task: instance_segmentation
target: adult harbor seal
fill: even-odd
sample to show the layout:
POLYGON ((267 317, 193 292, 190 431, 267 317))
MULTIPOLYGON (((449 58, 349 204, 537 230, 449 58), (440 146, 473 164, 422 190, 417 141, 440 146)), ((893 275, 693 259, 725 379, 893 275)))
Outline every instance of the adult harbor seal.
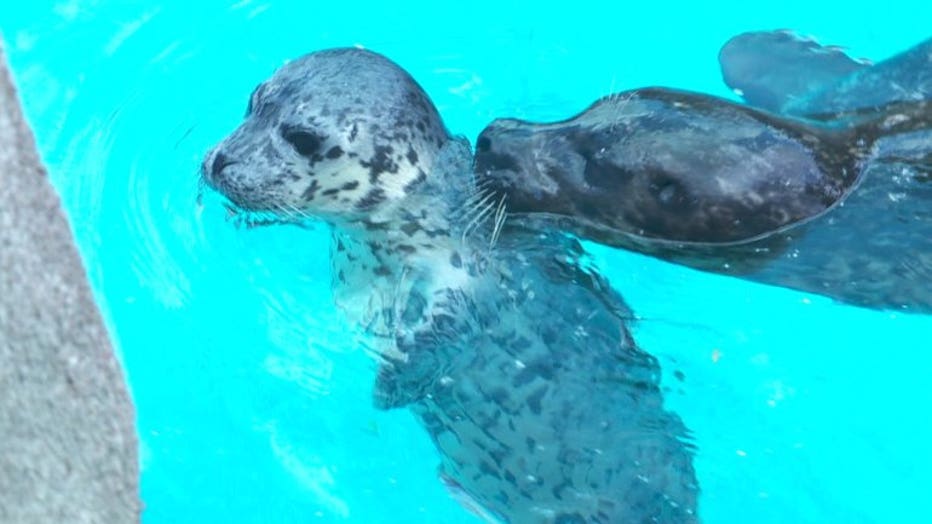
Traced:
MULTIPOLYGON (((929 139, 932 135, 932 94, 928 90, 932 69, 899 72, 898 63, 914 64, 919 54, 925 60, 928 42, 892 61, 869 68, 826 52, 823 57, 827 70, 819 79, 832 78, 838 93, 857 93, 860 78, 875 84, 883 78, 911 87, 905 95, 874 101, 881 105, 845 107, 845 112, 807 110, 808 119, 779 115, 705 95, 661 88, 641 89, 604 98, 574 118, 548 125, 508 119, 494 120, 477 140, 476 171, 481 183, 506 196, 510 212, 525 213, 528 220, 548 219, 581 236, 701 269, 822 294, 863 306, 932 312, 932 189, 929 139), (838 81, 847 66, 855 76, 838 81)), ((743 54, 734 49, 723 51, 731 71, 725 78, 741 78, 744 92, 772 108, 784 106, 802 87, 746 72, 754 60, 736 59, 761 42, 759 38, 743 44, 743 54)), ((798 61, 785 60, 786 67, 802 67, 798 61)), ((792 50, 770 53, 778 57, 792 55, 792 50)), ((820 90, 818 98, 833 98, 820 90)), ((823 63, 811 58, 803 64, 823 63)))
POLYGON ((440 477, 459 495, 465 495, 488 520, 516 523, 539 523, 696 522, 698 490, 686 428, 676 415, 664 409, 657 360, 637 347, 628 330, 629 309, 598 272, 588 265, 579 243, 555 231, 505 224, 499 203, 475 183, 469 146, 450 136, 429 97, 405 71, 384 57, 358 48, 315 52, 283 66, 253 92, 245 121, 206 156, 201 176, 244 214, 285 222, 315 217, 332 226, 333 289, 339 304, 370 333, 381 362, 374 397, 381 408, 409 407, 428 431, 441 455, 440 477))

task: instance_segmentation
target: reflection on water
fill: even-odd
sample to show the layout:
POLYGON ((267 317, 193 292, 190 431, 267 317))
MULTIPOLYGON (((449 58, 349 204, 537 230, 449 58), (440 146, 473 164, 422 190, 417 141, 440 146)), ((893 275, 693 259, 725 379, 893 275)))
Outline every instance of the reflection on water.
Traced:
MULTIPOLYGON (((346 13, 336 4, 286 8, 280 3, 214 1, 155 9, 103 1, 52 2, 2 14, 0 27, 41 150, 69 214, 94 286, 119 346, 137 407, 143 450, 143 494, 148 522, 224 521, 474 522, 436 479, 437 456, 429 440, 405 412, 379 412, 370 407, 375 368, 330 302, 326 229, 232 228, 218 205, 197 206, 196 170, 202 154, 240 120, 244 96, 285 58, 318 48, 361 43, 389 54, 412 71, 436 101, 451 128, 472 135, 496 115, 548 118, 568 116, 608 90, 662 83, 720 93, 714 54, 726 37, 749 28, 807 24, 803 29, 828 31, 837 14, 800 8, 810 19, 709 20, 698 34, 688 18, 647 25, 663 13, 594 17, 584 11, 554 15, 527 8, 520 17, 488 16, 503 6, 469 7, 455 24, 423 26, 417 7, 372 6, 354 25, 333 23, 346 13), (576 37, 560 27, 588 28, 576 37)), ((639 345, 660 360, 667 409, 679 414, 696 438, 701 513, 712 522, 843 521, 911 521, 912 506, 903 500, 920 500, 930 458, 923 450, 932 432, 923 414, 932 397, 923 385, 931 357, 921 349, 932 328, 930 318, 838 306, 823 298, 698 273, 592 245, 597 265, 614 269, 607 276, 640 318, 633 330, 639 345)), ((871 56, 882 57, 928 36, 892 8, 870 20, 879 27, 898 27, 896 34, 871 56)), ((849 20, 833 40, 854 44, 859 34, 878 34, 849 20)))

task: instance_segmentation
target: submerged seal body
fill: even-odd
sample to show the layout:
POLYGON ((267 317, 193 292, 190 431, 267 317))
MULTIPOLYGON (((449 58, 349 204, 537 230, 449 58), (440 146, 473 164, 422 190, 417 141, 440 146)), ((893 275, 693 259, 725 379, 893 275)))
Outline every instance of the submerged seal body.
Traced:
POLYGON ((368 331, 381 361, 374 395, 380 408, 408 407, 416 414, 440 451, 443 482, 489 520, 516 523, 695 522, 698 490, 686 428, 676 415, 664 409, 657 360, 637 347, 628 330, 629 309, 601 276, 586 264, 578 242, 558 232, 503 223, 499 203, 475 184, 469 147, 448 134, 434 106, 410 75, 384 57, 358 48, 315 52, 283 67, 255 91, 244 123, 206 156, 202 177, 243 212, 287 221, 313 215, 331 225, 334 294, 351 318, 368 331))
MULTIPOLYGON (((478 137, 475 169, 480 182, 505 195, 509 210, 532 220, 546 219, 583 237, 649 254, 701 269, 822 294, 868 307, 932 311, 932 231, 929 142, 932 137, 932 105, 923 74, 909 73, 916 90, 878 106, 850 106, 843 112, 807 111, 809 118, 780 115, 710 96, 662 88, 642 89, 607 97, 572 119, 544 125, 504 118, 492 122, 478 137)), ((795 98, 786 92, 803 88, 746 73, 741 67, 759 62, 738 60, 735 49, 723 53, 732 62, 732 76, 743 78, 743 91, 776 108, 795 98)), ((876 80, 877 74, 866 75, 861 64, 826 53, 827 70, 822 79, 846 72, 876 80)), ((852 83, 835 79, 848 92, 858 91, 852 83)), ((890 75, 895 68, 881 63, 875 66, 890 75)), ((771 53, 778 58, 793 53, 771 53)))

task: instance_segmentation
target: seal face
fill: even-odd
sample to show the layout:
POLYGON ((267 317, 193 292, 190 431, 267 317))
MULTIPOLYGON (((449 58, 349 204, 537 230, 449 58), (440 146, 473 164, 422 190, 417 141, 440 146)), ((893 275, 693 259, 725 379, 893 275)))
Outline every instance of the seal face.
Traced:
POLYGON ((456 496, 485 519, 520 524, 651 522, 685 524, 696 522, 698 488, 686 428, 677 416, 664 409, 658 361, 635 345, 626 325, 631 314, 621 298, 586 261, 579 242, 558 232, 508 225, 499 199, 476 184, 468 144, 449 136, 427 96, 407 74, 386 58, 359 49, 314 53, 279 70, 255 92, 246 121, 208 155, 202 167, 205 180, 241 208, 286 219, 317 216, 332 226, 333 285, 337 302, 370 337, 379 361, 374 398, 380 408, 408 407, 427 430, 441 455, 440 477, 456 496), (341 154, 326 154, 338 146, 341 154))
POLYGON ((250 98, 244 123, 208 155, 202 168, 206 180, 238 206, 249 211, 310 212, 323 216, 371 215, 386 201, 396 200, 425 177, 439 148, 449 137, 436 110, 424 91, 404 70, 395 67, 383 56, 364 50, 351 48, 328 50, 310 54, 288 63, 255 89, 250 98))

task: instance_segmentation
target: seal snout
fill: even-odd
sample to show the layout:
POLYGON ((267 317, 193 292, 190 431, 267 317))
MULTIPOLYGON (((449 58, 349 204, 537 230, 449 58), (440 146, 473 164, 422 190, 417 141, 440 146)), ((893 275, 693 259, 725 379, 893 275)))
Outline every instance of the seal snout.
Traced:
POLYGON ((215 149, 208 154, 202 166, 202 172, 209 181, 214 181, 220 179, 223 169, 235 163, 230 157, 217 149, 215 149))
POLYGON ((206 154, 200 169, 201 176, 209 186, 224 196, 237 206, 246 209, 257 209, 262 207, 261 197, 262 193, 252 178, 243 176, 242 172, 230 168, 240 164, 228 153, 224 152, 221 144, 206 154))

